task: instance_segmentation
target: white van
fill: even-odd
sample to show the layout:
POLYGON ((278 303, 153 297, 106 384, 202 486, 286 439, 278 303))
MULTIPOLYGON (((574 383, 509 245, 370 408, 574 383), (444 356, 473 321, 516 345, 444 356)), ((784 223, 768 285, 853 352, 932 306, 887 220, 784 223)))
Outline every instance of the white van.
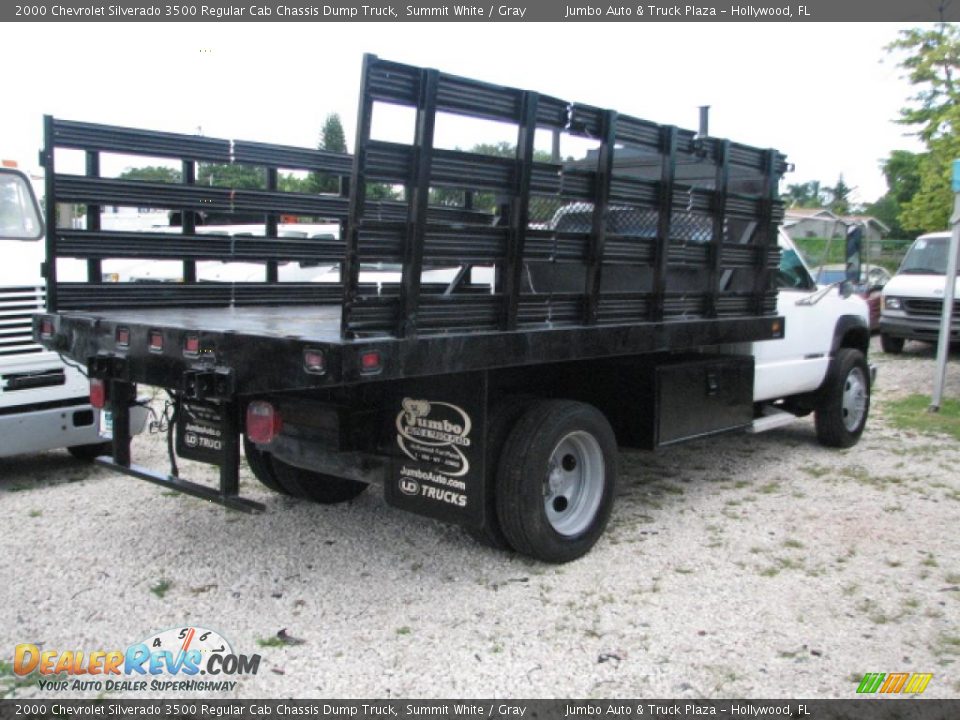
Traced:
MULTIPOLYGON (((880 324, 882 348, 884 352, 895 354, 901 353, 906 340, 918 340, 934 343, 938 341, 943 304, 948 253, 951 234, 946 231, 922 235, 916 239, 907 252, 896 275, 886 285, 883 290, 880 324)), ((960 342, 960 278, 954 291, 956 297, 950 336, 951 342, 960 342)))

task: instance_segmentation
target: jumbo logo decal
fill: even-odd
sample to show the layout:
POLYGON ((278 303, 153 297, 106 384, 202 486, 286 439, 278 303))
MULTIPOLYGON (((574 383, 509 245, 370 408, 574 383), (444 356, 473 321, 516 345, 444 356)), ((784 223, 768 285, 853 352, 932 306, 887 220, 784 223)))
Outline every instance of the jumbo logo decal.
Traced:
POLYGON ((439 473, 451 477, 462 477, 469 472, 470 464, 462 449, 471 446, 470 434, 472 427, 471 419, 461 407, 447 403, 408 398, 403 398, 402 409, 396 418, 397 442, 401 450, 412 460, 433 465, 439 473))

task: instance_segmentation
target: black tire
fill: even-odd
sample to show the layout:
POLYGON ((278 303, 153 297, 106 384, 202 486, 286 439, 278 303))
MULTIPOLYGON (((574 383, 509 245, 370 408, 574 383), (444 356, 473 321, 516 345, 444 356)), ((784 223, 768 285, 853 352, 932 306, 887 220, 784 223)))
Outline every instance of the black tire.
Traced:
POLYGON ((596 408, 580 402, 549 399, 532 404, 509 433, 499 464, 495 491, 497 512, 504 536, 516 551, 549 563, 563 563, 582 557, 592 548, 604 531, 612 510, 615 489, 617 449, 615 437, 608 421, 596 408), (561 493, 550 480, 551 468, 555 470, 563 469, 559 483, 566 483, 564 472, 571 477, 582 477, 561 493), (556 464, 557 453, 563 454, 562 462, 556 464))
POLYGON ((815 414, 815 423, 818 441, 828 447, 849 448, 858 442, 866 423, 870 406, 870 373, 864 355, 858 350, 842 347, 833 359, 825 381, 821 389, 821 396, 815 414))
POLYGON ((275 492, 322 504, 335 504, 349 501, 357 497, 367 489, 367 483, 332 476, 296 467, 280 460, 271 454, 260 450, 245 439, 245 450, 251 469, 260 482, 275 492))
POLYGON ((92 462, 96 458, 103 455, 112 455, 112 443, 108 442, 91 444, 71 446, 67 448, 68 452, 76 459, 83 462, 92 462))
POLYGON ((270 490, 276 493, 286 495, 290 494, 277 482, 271 462, 271 456, 258 448, 244 436, 243 441, 244 454, 251 470, 258 481, 270 490))
POLYGON ((481 529, 467 528, 467 534, 481 544, 499 550, 508 550, 512 549, 503 532, 497 515, 496 502, 496 477, 499 458, 510 431, 533 400, 530 396, 504 396, 491 410, 487 425, 486 448, 486 466, 485 527, 481 529))
POLYGON ((901 337, 895 337, 885 334, 881 334, 881 347, 884 353, 896 355, 902 353, 905 343, 905 339, 901 337))

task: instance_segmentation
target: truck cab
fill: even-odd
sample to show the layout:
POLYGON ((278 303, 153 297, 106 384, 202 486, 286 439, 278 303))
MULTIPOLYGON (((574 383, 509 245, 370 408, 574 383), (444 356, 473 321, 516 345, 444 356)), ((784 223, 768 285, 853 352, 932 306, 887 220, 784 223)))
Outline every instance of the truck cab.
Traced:
MULTIPOLYGON (((0 457, 36 452, 65 447, 77 458, 88 459, 108 450, 101 433, 101 414, 89 404, 88 382, 77 366, 64 363, 58 354, 44 348, 32 339, 31 315, 44 309, 45 292, 41 269, 45 256, 43 219, 29 179, 24 173, 12 167, 6 166, 0 168, 0 285, 0 457)), ((145 414, 138 413, 141 428, 145 414)))

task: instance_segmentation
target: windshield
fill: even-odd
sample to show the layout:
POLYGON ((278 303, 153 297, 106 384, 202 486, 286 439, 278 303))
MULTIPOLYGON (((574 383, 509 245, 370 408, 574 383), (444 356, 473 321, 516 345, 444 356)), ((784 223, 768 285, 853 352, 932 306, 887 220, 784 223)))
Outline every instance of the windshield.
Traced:
POLYGON ((944 275, 946 271, 949 238, 941 237, 937 238, 918 238, 907 253, 898 272, 906 274, 925 274, 944 275))
POLYGON ((43 226, 36 201, 28 181, 21 173, 8 169, 0 169, 0 239, 37 240, 43 235, 43 226))

